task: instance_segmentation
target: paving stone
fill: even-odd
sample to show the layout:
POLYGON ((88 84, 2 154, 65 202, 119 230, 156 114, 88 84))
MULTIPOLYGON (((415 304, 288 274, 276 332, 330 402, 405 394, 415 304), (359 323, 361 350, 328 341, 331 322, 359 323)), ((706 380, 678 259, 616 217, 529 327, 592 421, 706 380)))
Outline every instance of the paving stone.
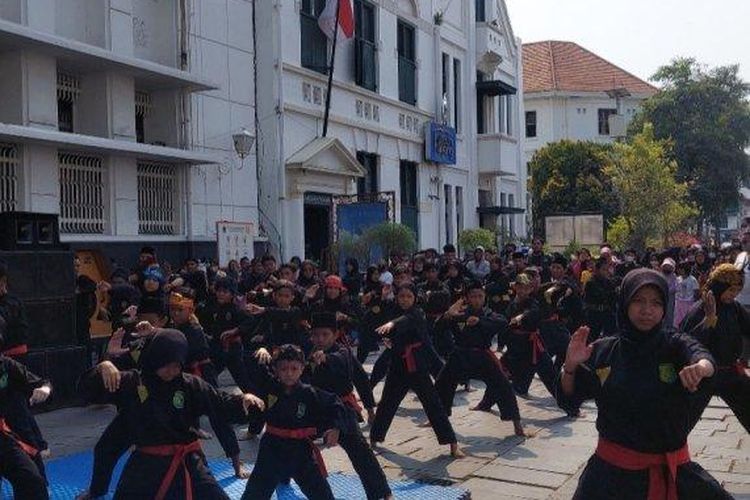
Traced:
POLYGON ((483 467, 475 472, 473 475, 478 477, 489 478, 510 482, 556 489, 560 487, 569 479, 570 475, 513 467, 502 464, 493 463, 483 467))
POLYGON ((728 482, 723 484, 724 488, 737 500, 750 500, 750 484, 734 483, 728 482))
POLYGON ((723 483, 734 483, 746 485, 750 485, 750 475, 741 474, 735 473, 717 472, 713 472, 712 475, 714 477, 719 481, 723 483))
POLYGON ((750 475, 750 459, 743 460, 739 459, 734 461, 732 466, 731 471, 736 473, 750 475))
POLYGON ((485 479, 479 478, 471 478, 461 485, 470 491, 472 500, 493 500, 501 498, 520 499, 547 499, 553 492, 553 490, 538 487, 485 479))

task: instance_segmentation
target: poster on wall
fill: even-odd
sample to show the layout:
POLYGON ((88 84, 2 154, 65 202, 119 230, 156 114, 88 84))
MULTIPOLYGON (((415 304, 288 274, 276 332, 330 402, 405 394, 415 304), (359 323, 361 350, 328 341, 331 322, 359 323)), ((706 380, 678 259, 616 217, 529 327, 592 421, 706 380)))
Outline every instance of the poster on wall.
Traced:
POLYGON ((253 258, 254 252, 255 224, 247 222, 239 222, 219 221, 217 224, 217 250, 219 263, 220 267, 226 267, 231 260, 239 260, 243 257, 253 258))

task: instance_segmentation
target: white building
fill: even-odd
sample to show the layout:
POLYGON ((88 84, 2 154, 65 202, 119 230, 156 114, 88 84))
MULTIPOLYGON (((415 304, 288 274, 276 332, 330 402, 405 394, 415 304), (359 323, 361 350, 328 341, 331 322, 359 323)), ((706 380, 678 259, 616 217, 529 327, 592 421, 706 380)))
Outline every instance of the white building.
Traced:
POLYGON ((240 162, 232 146, 232 135, 244 128, 254 130, 253 2, 249 0, 3 0, 0 4, 0 67, 0 209, 60 214, 61 239, 76 248, 101 249, 105 255, 128 265, 135 257, 139 246, 148 242, 172 262, 190 255, 214 257, 217 220, 252 223, 257 229, 257 199, 254 155, 240 162))
POLYGON ((527 163, 536 151, 549 143, 566 139, 571 140, 610 142, 625 134, 627 125, 638 110, 641 102, 658 91, 655 87, 580 46, 572 42, 551 41, 523 44, 524 72, 525 139, 524 149, 527 163))
MULTIPOLYGON (((260 192, 260 223, 276 251, 286 260, 295 255, 317 259, 332 240, 333 199, 338 196, 383 192, 395 193, 394 218, 415 228, 420 247, 439 247, 448 242, 456 243, 460 230, 479 225, 479 205, 489 212, 482 223, 494 226, 503 198, 518 207, 525 206, 526 174, 522 168, 519 118, 522 104, 515 91, 522 88, 520 44, 514 38, 503 0, 435 2, 431 0, 353 0, 357 28, 354 40, 339 41, 336 54, 328 136, 322 139, 330 43, 317 26, 316 19, 325 4, 325 0, 269 0, 258 3, 258 119, 257 133, 260 192), (425 160, 425 124, 442 119, 442 115, 457 132, 455 164, 437 164, 425 160), (477 85, 479 71, 484 82, 477 85), (443 113, 443 95, 448 103, 443 113)), ((520 234, 525 231, 520 222, 514 229, 520 234)))

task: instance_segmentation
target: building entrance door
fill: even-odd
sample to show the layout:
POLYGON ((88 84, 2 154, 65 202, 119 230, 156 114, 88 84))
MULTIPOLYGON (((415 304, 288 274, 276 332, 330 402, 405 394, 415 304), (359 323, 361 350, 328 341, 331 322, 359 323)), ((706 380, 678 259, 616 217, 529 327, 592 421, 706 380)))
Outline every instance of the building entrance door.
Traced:
POLYGON ((305 258, 318 262, 321 268, 326 268, 327 264, 326 258, 329 247, 331 243, 331 196, 327 195, 312 193, 305 193, 304 216, 304 234, 305 258))

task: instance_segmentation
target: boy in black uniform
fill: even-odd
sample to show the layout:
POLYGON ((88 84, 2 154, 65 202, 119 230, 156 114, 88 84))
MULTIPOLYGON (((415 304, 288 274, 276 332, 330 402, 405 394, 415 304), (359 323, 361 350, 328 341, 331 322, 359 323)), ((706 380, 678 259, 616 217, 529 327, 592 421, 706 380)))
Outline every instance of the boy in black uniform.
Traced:
POLYGON ((595 263, 595 271, 593 276, 586 284, 584 290, 584 299, 587 321, 592 337, 590 342, 604 336, 611 336, 616 330, 616 287, 610 276, 609 263, 605 258, 600 257, 595 263))
POLYGON ((313 314, 324 312, 335 313, 339 327, 339 336, 338 341, 347 347, 353 344, 352 332, 358 329, 359 322, 361 314, 357 305, 351 302, 345 286, 341 277, 334 275, 329 275, 324 279, 323 296, 319 301, 309 303, 307 320, 309 320, 313 314))
POLYGON ((684 335, 668 332, 664 325, 668 288, 666 281, 660 273, 645 268, 629 272, 622 284, 620 295, 619 330, 616 335, 587 344, 588 328, 582 327, 572 337, 560 379, 561 398, 579 401, 594 399, 598 407, 597 424, 599 440, 595 455, 591 457, 582 474, 574 499, 587 500, 624 499, 715 500, 730 499, 730 495, 704 470, 691 460, 687 445, 687 438, 692 426, 690 419, 692 401, 704 391, 702 380, 714 375, 715 365, 711 354, 696 341, 684 335))
POLYGON ((496 256, 490 260, 490 274, 486 277, 485 289, 488 301, 487 306, 494 312, 500 314, 504 314, 511 300, 511 290, 510 285, 511 281, 508 274, 504 271, 502 257, 496 256))
POLYGON ((382 395, 370 433, 372 447, 383 441, 401 402, 410 388, 416 393, 438 438, 439 444, 450 444, 451 455, 456 458, 462 458, 465 454, 459 449, 455 434, 428 372, 429 362, 424 350, 430 348, 428 333, 428 324, 423 312, 416 305, 416 288, 412 285, 403 285, 397 289, 396 297, 400 316, 379 327, 376 331, 379 335, 386 337, 391 344, 391 362, 388 370, 382 395))
POLYGON ((241 500, 270 499, 278 484, 290 477, 294 479, 307 498, 325 500, 334 498, 326 479, 327 474, 322 456, 312 440, 322 432, 326 446, 335 446, 338 442, 340 433, 351 433, 356 425, 344 406, 336 396, 300 382, 305 365, 305 355, 299 347, 287 344, 277 347, 273 360, 275 379, 267 379, 263 384, 259 395, 266 401, 266 430, 261 440, 255 466, 241 500))
MULTIPOLYGON (((48 498, 44 467, 38 449, 27 440, 15 433, 12 423, 16 408, 8 403, 17 398, 28 400, 32 404, 41 403, 49 397, 52 388, 41 379, 27 370, 23 365, 8 357, 0 354, 0 478, 7 477, 12 487, 16 499, 43 500, 48 498)), ((0 333, 0 347, 2 347, 2 333, 0 333)))
POLYGON ((169 298, 169 313, 172 327, 182 332, 187 339, 189 348, 186 369, 188 373, 201 378, 213 386, 218 387, 217 374, 210 357, 208 341, 203 329, 194 315, 195 307, 195 302, 193 298, 173 291, 169 298))
POLYGON ((493 338, 508 327, 506 319, 485 308, 486 295, 482 283, 473 280, 466 288, 466 298, 454 303, 438 322, 435 328, 449 331, 455 343, 455 348, 437 379, 435 386, 444 407, 450 416, 456 389, 459 382, 467 379, 477 379, 485 382, 487 394, 493 396, 500 410, 502 420, 513 421, 515 434, 521 436, 525 435, 521 423, 519 411, 513 388, 504 374, 499 361, 491 349, 493 338))
MULTIPOLYGON (((375 402, 367 375, 361 365, 356 359, 349 348, 340 345, 336 342, 338 326, 335 315, 330 313, 319 313, 312 316, 312 336, 313 350, 303 378, 313 386, 337 395, 347 407, 355 420, 361 421, 362 408, 354 392, 355 387, 367 412, 369 422, 373 421, 375 413, 375 402)), ((345 450, 361 480, 369 500, 391 498, 391 491, 381 467, 358 427, 354 426, 354 433, 342 432, 339 439, 340 446, 345 450)))
POLYGON ((264 403, 253 395, 231 396, 217 391, 201 379, 182 372, 187 358, 188 344, 183 334, 175 330, 164 329, 156 333, 140 357, 141 369, 121 372, 109 361, 102 362, 83 376, 81 383, 81 391, 91 402, 116 404, 124 416, 125 424, 136 447, 126 464, 115 494, 116 499, 153 498, 157 500, 176 499, 194 500, 203 499, 228 499, 208 468, 195 432, 195 424, 200 416, 207 415, 223 447, 233 458, 235 469, 241 466, 238 459, 239 449, 236 442, 222 442, 223 436, 234 435, 229 423, 229 415, 234 420, 243 420, 249 408, 263 409, 264 403))
POLYGON ((235 382, 244 393, 252 390, 250 378, 245 363, 244 354, 243 337, 252 330, 253 321, 247 314, 234 303, 234 287, 230 279, 220 278, 214 284, 214 298, 205 309, 199 312, 200 324, 204 326, 210 339, 211 357, 217 376, 227 367, 235 382))

